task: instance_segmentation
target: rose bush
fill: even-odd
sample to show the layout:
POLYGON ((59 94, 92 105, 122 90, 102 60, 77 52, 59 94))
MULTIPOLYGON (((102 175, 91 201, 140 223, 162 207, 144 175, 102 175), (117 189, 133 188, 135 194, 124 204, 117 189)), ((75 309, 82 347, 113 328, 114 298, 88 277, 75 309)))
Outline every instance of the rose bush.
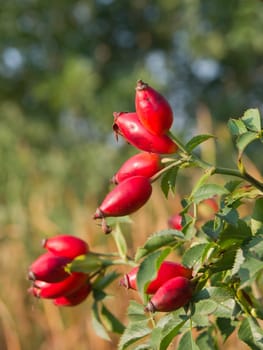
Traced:
MULTIPOLYGON (((214 135, 198 135, 184 143, 171 133, 172 113, 168 101, 148 85, 139 81, 136 93, 135 112, 114 114, 114 131, 122 136, 133 146, 151 154, 157 154, 163 166, 153 171, 150 176, 133 174, 122 180, 108 193, 95 213, 94 219, 102 219, 102 230, 108 234, 111 230, 118 252, 103 254, 90 250, 86 244, 80 244, 75 256, 56 255, 56 240, 49 238, 43 246, 54 252, 48 252, 31 265, 29 277, 34 280, 29 292, 40 297, 47 286, 67 281, 75 273, 85 274, 87 278, 79 293, 71 290, 54 301, 56 305, 74 305, 80 303, 91 293, 93 300, 92 313, 96 332, 105 339, 109 339, 107 331, 121 334, 118 349, 151 349, 165 350, 178 335, 178 350, 201 350, 218 348, 218 337, 225 341, 237 328, 239 338, 252 349, 263 349, 263 332, 260 325, 263 318, 262 296, 263 248, 263 183, 249 174, 243 162, 243 153, 248 145, 263 138, 260 115, 258 109, 248 109, 241 118, 229 120, 228 127, 237 148, 237 165, 235 169, 224 168, 206 162, 198 156, 197 147, 214 135), (166 198, 176 187, 177 173, 195 167, 201 169, 200 177, 187 196, 181 200, 182 210, 167 220, 168 228, 159 232, 154 232, 131 258, 127 253, 127 243, 122 232, 122 223, 130 222, 126 216, 143 207, 151 197, 152 183, 158 181, 166 198), (106 288, 118 277, 118 273, 111 268, 120 265, 128 265, 130 272, 121 279, 121 285, 137 290, 129 293, 139 293, 141 302, 131 301, 128 310, 128 323, 125 327, 104 304, 104 299, 107 295, 106 288), (181 272, 176 276, 167 272, 167 280, 163 271, 168 268, 166 258, 174 252, 181 256, 180 262, 172 262, 170 266, 180 267, 181 272), (252 207, 251 214, 245 217, 241 215, 239 209, 243 202, 250 200, 252 207), (213 183, 213 174, 220 174, 226 178, 223 184, 213 183), (214 205, 208 215, 205 206, 214 205), (150 290, 154 284, 155 290, 150 290)), ((130 160, 128 173, 136 168, 130 160)), ((127 298, 125 291, 122 298, 127 298)))

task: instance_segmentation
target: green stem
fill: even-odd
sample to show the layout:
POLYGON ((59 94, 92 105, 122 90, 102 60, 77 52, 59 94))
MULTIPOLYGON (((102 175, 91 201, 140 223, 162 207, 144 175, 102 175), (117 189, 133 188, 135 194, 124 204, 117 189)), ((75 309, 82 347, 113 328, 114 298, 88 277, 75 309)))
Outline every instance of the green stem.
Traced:
POLYGON ((166 171, 172 168, 180 165, 184 163, 186 161, 181 159, 179 160, 174 162, 165 167, 158 172, 150 178, 150 181, 151 183, 155 181, 160 178, 163 174, 163 173, 168 172, 166 171))
POLYGON ((195 155, 192 155, 192 158, 195 164, 199 166, 211 175, 216 174, 227 175, 237 177, 249 182, 257 188, 262 192, 263 192, 263 183, 259 181, 250 175, 245 171, 241 172, 239 170, 235 169, 226 168, 220 167, 216 167, 202 160, 195 155))
POLYGON ((212 173, 213 174, 218 174, 235 176, 247 181, 253 185, 257 188, 262 192, 263 192, 263 183, 259 181, 246 172, 241 173, 240 171, 234 169, 230 169, 226 168, 216 167, 212 173))
POLYGON ((182 151, 187 154, 189 154, 186 148, 180 140, 174 135, 170 132, 168 132, 168 136, 175 142, 181 151, 182 151))

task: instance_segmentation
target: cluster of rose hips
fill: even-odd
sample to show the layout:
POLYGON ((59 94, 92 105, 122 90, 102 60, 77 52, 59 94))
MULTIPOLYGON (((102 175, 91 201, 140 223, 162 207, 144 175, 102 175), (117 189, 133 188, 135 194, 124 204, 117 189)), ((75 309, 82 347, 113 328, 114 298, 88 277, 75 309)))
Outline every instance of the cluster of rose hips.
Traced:
MULTIPOLYGON (((192 274, 192 270, 178 263, 170 261, 163 261, 160 266, 156 278, 151 281, 150 282, 146 289, 146 294, 151 295, 151 297, 145 308, 146 311, 155 312, 155 311, 164 312, 173 311, 187 304, 191 299, 193 290, 191 282, 192 274)), ((119 281, 121 285, 129 289, 137 290, 137 274, 139 270, 139 267, 135 267, 119 281)))
MULTIPOLYGON (((158 92, 140 80, 136 85, 135 106, 136 112, 129 112, 114 113, 114 122, 113 126, 116 136, 120 135, 129 143, 141 151, 128 159, 117 172, 112 179, 112 183, 116 185, 106 196, 94 214, 94 219, 102 219, 102 228, 105 233, 111 232, 111 228, 107 224, 105 218, 129 215, 137 210, 145 204, 151 196, 154 177, 163 167, 161 155, 175 153, 178 148, 177 144, 169 137, 168 133, 173 121, 173 112, 167 100, 158 92)), ((45 240, 43 245, 48 251, 37 259, 31 266, 29 272, 29 278, 34 282, 29 290, 31 294, 40 298, 52 298, 56 306, 71 306, 79 304, 87 297, 92 289, 89 277, 86 273, 75 272, 69 273, 66 266, 79 255, 87 254, 89 250, 87 243, 77 237, 66 235, 60 235, 45 240)), ((157 277, 147 286, 146 293, 152 297, 144 310, 148 311, 171 311, 183 306, 189 302, 192 296, 192 270, 178 263, 168 261, 164 261, 157 272, 157 277)), ((127 288, 138 289, 136 280, 139 267, 134 267, 119 283, 127 288)), ((181 216, 179 220, 177 229, 181 229, 181 216)))
POLYGON ((107 225, 105 221, 105 217, 115 217, 128 215, 134 212, 144 205, 150 197, 152 192, 151 178, 163 167, 161 160, 161 155, 175 153, 178 148, 177 144, 169 137, 168 133, 173 121, 173 114, 172 109, 168 102, 162 95, 147 84, 139 80, 137 84, 135 98, 135 106, 136 112, 118 112, 113 113, 114 117, 113 129, 117 138, 119 134, 130 144, 142 151, 126 161, 115 175, 112 182, 117 185, 106 196, 94 215, 94 219, 102 219, 102 227, 105 233, 109 233, 111 230, 107 225))
POLYGON ((29 289, 29 292, 36 297, 41 298, 52 299, 54 304, 58 306, 74 306, 85 300, 90 293, 92 288, 90 283, 88 274, 80 272, 68 272, 66 266, 78 256, 89 253, 89 246, 85 241, 77 237, 69 235, 59 235, 43 240, 43 246, 47 251, 36 259, 29 268, 28 277, 32 281, 32 285, 29 289))

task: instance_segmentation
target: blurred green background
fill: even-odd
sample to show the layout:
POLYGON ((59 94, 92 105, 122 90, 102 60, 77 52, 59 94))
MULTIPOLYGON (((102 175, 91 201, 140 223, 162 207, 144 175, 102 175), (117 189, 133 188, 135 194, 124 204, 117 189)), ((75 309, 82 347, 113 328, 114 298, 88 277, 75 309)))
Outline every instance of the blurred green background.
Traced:
MULTIPOLYGON (((0 21, 0 220, 1 267, 0 310, 0 350, 115 349, 117 340, 111 344, 99 340, 90 329, 88 306, 84 304, 73 310, 59 311, 49 303, 35 301, 27 295, 28 283, 26 279, 27 265, 41 253, 40 241, 43 236, 63 232, 76 234, 87 240, 96 250, 114 249, 109 237, 105 238, 91 218, 96 206, 108 190, 108 181, 123 161, 136 151, 122 142, 116 143, 111 128, 113 111, 133 111, 136 80, 142 79, 164 94, 170 102, 174 111, 173 131, 186 140, 198 132, 212 132, 219 136, 216 159, 212 146, 201 150, 205 156, 226 166, 233 166, 232 145, 225 127, 228 118, 241 116, 246 108, 262 108, 263 82, 263 2, 259 0, 128 0, 66 1, 9 0, 1 2, 0 21)), ((151 230, 165 224, 168 214, 179 205, 173 199, 165 212, 156 206, 148 211, 155 217, 153 222, 146 208, 139 217, 141 237, 133 242, 135 248, 151 230)), ((249 147, 250 167, 258 177, 263 166, 263 159, 255 146, 249 147)), ((125 308, 119 304, 118 316, 125 319, 125 308)), ((164 197, 159 193, 157 199, 160 204, 164 197)))

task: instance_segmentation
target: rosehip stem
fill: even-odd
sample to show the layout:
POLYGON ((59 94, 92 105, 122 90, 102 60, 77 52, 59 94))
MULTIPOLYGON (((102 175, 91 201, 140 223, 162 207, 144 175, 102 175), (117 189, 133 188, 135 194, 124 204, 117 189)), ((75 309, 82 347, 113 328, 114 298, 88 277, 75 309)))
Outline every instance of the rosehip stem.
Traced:
POLYGON ((169 131, 168 134, 169 137, 176 143, 180 150, 187 154, 189 154, 189 153, 186 148, 180 140, 173 134, 169 131))
POLYGON ((184 159, 180 159, 170 164, 164 168, 162 169, 150 178, 150 182, 152 183, 157 180, 168 170, 174 167, 179 166, 185 163, 186 161, 184 159))

